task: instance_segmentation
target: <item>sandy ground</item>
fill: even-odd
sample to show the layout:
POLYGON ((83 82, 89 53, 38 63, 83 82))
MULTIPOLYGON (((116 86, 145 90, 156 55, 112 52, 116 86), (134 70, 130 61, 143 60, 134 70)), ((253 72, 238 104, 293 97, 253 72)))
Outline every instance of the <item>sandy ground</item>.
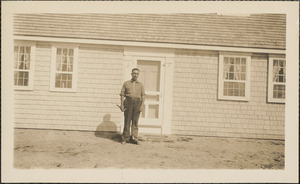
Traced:
POLYGON ((136 145, 128 143, 125 145, 120 144, 120 135, 115 133, 103 133, 72 131, 46 130, 15 129, 14 152, 14 167, 23 169, 34 168, 118 168, 161 169, 284 169, 284 141, 276 140, 243 139, 235 138, 200 137, 196 136, 182 136, 140 135, 140 145, 136 145))

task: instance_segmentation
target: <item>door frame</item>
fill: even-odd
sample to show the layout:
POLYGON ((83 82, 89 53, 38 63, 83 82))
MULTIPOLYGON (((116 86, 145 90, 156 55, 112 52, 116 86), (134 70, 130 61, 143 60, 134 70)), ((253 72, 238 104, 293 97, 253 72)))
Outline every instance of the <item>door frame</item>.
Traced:
MULTIPOLYGON (((162 103, 161 108, 162 106, 161 113, 161 125, 157 125, 151 126, 147 128, 143 128, 139 127, 140 130, 143 129, 148 133, 172 134, 171 133, 172 110, 173 86, 173 78, 174 66, 175 50, 173 49, 160 48, 144 47, 134 47, 129 46, 124 48, 124 52, 123 75, 123 82, 131 79, 131 71, 136 65, 138 60, 156 60, 154 61, 161 60, 161 76, 164 76, 163 80, 161 80, 160 89, 162 99, 160 103, 162 103)), ((124 119, 122 119, 121 126, 122 131, 124 124, 124 119)))

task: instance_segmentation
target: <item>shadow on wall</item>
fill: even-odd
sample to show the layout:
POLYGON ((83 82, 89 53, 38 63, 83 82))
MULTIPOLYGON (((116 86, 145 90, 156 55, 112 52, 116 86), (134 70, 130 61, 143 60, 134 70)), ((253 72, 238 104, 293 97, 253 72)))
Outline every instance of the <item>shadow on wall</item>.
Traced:
POLYGON ((106 114, 103 118, 103 119, 102 123, 98 125, 94 135, 96 136, 96 137, 109 139, 114 141, 121 142, 121 135, 118 131, 117 133, 117 127, 115 123, 110 120, 111 119, 111 115, 110 114, 106 114))

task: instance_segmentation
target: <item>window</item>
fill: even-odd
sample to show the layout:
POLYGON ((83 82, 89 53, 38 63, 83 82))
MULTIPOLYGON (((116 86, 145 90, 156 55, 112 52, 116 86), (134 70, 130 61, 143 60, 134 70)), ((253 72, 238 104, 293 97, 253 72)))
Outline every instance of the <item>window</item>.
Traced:
POLYGON ((14 83, 15 89, 20 90, 32 90, 33 88, 34 67, 35 55, 35 43, 25 42, 15 42, 14 51, 14 83))
POLYGON ((275 57, 270 57, 269 59, 269 63, 268 82, 268 102, 274 102, 281 103, 285 103, 285 95, 286 77, 286 61, 283 57, 279 58, 281 57, 273 58, 275 57))
POLYGON ((78 55, 78 47, 74 47, 66 46, 54 45, 56 46, 52 46, 52 57, 51 70, 51 74, 50 91, 60 91, 71 92, 75 92, 76 88, 77 61, 78 55))
POLYGON ((250 56, 240 55, 236 55, 220 54, 219 59, 219 87, 218 98, 221 99, 228 100, 232 100, 249 101, 250 97, 250 56))

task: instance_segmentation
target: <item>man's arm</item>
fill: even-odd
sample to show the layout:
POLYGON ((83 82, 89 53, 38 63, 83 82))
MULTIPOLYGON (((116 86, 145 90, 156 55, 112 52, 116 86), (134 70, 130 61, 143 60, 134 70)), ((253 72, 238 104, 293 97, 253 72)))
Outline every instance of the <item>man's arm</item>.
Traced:
POLYGON ((124 96, 123 95, 119 96, 121 97, 120 101, 121 99, 121 107, 120 108, 123 113, 125 110, 126 110, 124 106, 124 96))
POLYGON ((141 104, 140 109, 141 113, 144 109, 144 106, 145 96, 144 94, 141 98, 142 103, 141 104))
POLYGON ((126 89, 125 81, 124 83, 121 90, 120 97, 121 105, 119 106, 122 112, 124 112, 126 110, 124 106, 124 102, 125 92, 125 87, 126 89))

